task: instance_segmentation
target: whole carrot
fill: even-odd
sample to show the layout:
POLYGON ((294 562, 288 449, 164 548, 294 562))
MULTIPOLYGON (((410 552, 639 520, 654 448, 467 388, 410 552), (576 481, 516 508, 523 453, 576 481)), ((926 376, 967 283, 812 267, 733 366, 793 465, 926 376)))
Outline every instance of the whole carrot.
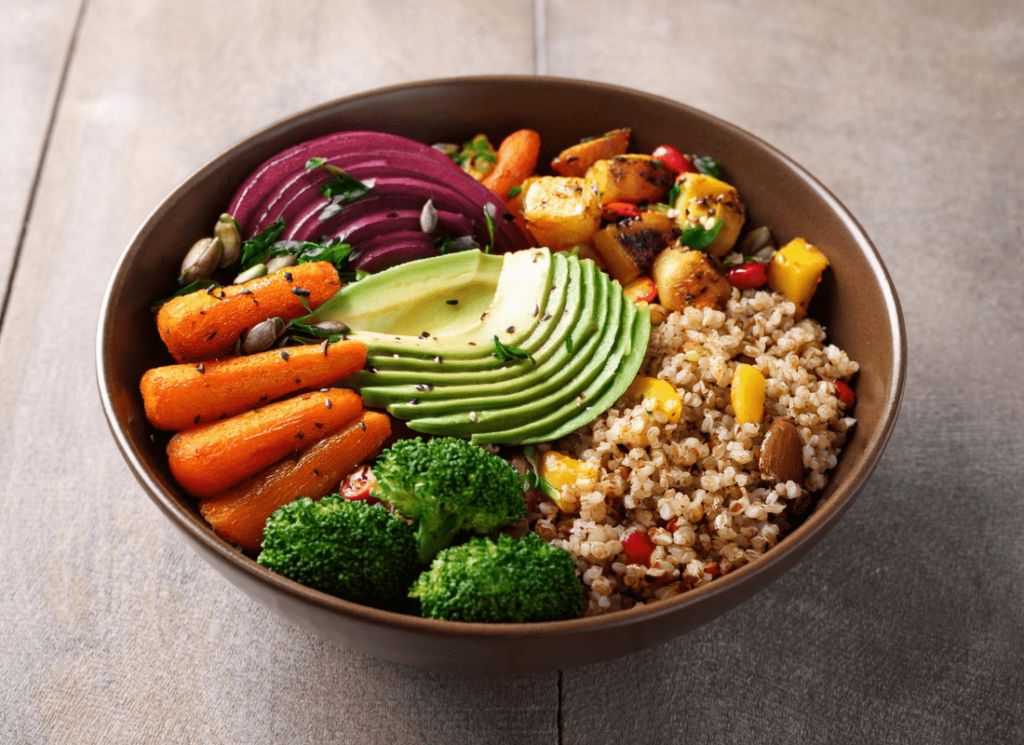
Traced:
POLYGON ((151 424, 158 429, 178 431, 238 414, 299 390, 327 386, 361 369, 366 362, 366 346, 360 342, 349 340, 323 345, 305 345, 203 363, 170 365, 149 370, 144 374, 140 384, 146 415, 151 424))
POLYGON ((361 418, 334 435, 320 441, 296 458, 288 458, 217 496, 200 502, 200 512, 218 534, 224 539, 240 545, 246 550, 255 553, 261 548, 266 520, 281 506, 303 496, 316 500, 335 490, 342 478, 362 462, 374 455, 390 434, 390 418, 378 412, 364 412, 361 418))
POLYGON ((497 161, 494 167, 484 178, 482 183, 501 198, 507 205, 510 199, 509 192, 513 187, 521 186, 524 180, 533 173, 539 156, 541 141, 538 133, 527 128, 512 133, 503 140, 497 151, 497 161))
POLYGON ((336 269, 329 262, 312 262, 298 265, 240 284, 201 290, 169 300, 160 309, 157 316, 159 335, 176 361, 182 362, 207 360, 230 354, 242 333, 268 318, 279 317, 287 321, 304 315, 335 294, 341 285, 336 269))
POLYGON ((345 388, 294 397, 217 422, 180 432, 171 439, 167 447, 170 468, 177 482, 191 494, 198 497, 212 497, 270 466, 294 451, 305 448, 337 432, 362 413, 362 402, 359 395, 345 388))

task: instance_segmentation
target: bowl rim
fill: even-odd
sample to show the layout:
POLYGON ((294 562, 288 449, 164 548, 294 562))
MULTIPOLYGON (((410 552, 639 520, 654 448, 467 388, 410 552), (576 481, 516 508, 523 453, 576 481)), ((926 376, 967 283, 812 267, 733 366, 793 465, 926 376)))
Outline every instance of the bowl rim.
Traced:
MULTIPOLYGON (((116 443, 134 476, 162 512, 188 537, 257 581, 306 604, 316 605, 334 615, 388 628, 445 637, 499 639, 517 636, 536 638, 566 636, 591 629, 613 629, 684 612, 689 607, 753 582, 789 558, 795 561, 818 532, 827 531, 850 505, 872 475, 895 427, 905 386, 907 346, 905 322, 895 286, 876 249, 864 229, 836 196, 805 168, 760 137, 703 110, 661 95, 608 83, 564 77, 525 75, 475 75, 419 80, 380 87, 332 99, 281 118, 250 133, 217 153, 179 182, 146 217, 121 252, 105 289, 100 309, 96 347, 97 383, 105 417, 116 443), (441 86, 486 85, 499 81, 506 84, 567 86, 618 95, 626 94, 682 109, 737 137, 749 139, 786 165, 827 204, 858 244, 883 294, 893 340, 892 382, 884 396, 878 427, 849 476, 845 488, 820 501, 811 514, 766 553, 766 560, 752 561, 708 583, 668 599, 602 615, 559 621, 527 623, 483 623, 435 620, 365 606, 323 593, 271 572, 218 537, 197 519, 189 519, 152 476, 119 422, 113 400, 111 368, 106 353, 110 346, 113 296, 123 270, 138 248, 151 223, 219 162, 255 140, 272 137, 340 106, 376 97, 441 86)), ((197 551, 209 563, 209 556, 197 551)))

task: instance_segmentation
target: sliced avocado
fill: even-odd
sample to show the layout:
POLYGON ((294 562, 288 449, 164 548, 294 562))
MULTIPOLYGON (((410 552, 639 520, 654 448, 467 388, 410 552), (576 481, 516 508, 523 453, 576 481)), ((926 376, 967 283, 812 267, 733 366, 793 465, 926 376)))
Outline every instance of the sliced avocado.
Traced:
POLYGON ((459 411, 439 416, 417 417, 408 421, 410 428, 416 431, 433 434, 476 437, 484 433, 503 433, 520 426, 530 426, 550 412, 560 410, 584 393, 594 380, 599 377, 607 364, 614 364, 613 355, 622 338, 624 303, 629 303, 617 284, 613 286, 602 272, 598 272, 594 281, 597 297, 597 317, 602 319, 597 334, 572 355, 566 368, 558 375, 557 386, 546 394, 534 395, 532 388, 525 402, 518 403, 523 397, 516 397, 515 403, 500 390, 489 390, 476 400, 477 408, 465 410, 463 400, 458 401, 459 411))
MULTIPOLYGON (((438 369, 430 378, 430 385, 424 385, 425 378, 419 376, 417 383, 392 386, 366 386, 361 391, 368 406, 395 406, 392 413, 399 418, 416 418, 472 409, 464 407, 461 399, 488 397, 496 395, 509 396, 548 382, 567 367, 572 358, 571 350, 579 351, 592 338, 596 339, 601 320, 595 309, 599 300, 598 271, 592 262, 581 263, 575 258, 569 260, 569 280, 565 291, 568 297, 560 320, 550 319, 555 328, 533 358, 509 360, 501 369, 484 371, 477 373, 463 372, 451 374, 438 369), (415 410, 400 405, 414 400, 424 408, 415 410)), ((365 380, 368 376, 362 373, 359 380, 365 380)))
POLYGON ((410 420, 410 427, 431 426, 417 431, 441 434, 464 434, 491 429, 492 417, 500 415, 501 427, 508 427, 535 417, 539 407, 555 405, 562 397, 572 397, 574 388, 582 388, 590 360, 601 353, 599 345, 617 328, 619 311, 608 290, 607 277, 589 261, 582 268, 584 297, 581 315, 564 343, 543 363, 534 365, 528 360, 516 360, 512 363, 524 371, 519 377, 502 382, 450 387, 435 387, 429 400, 424 398, 425 394, 414 396, 416 403, 404 398, 393 399, 403 402, 388 406, 388 411, 398 418, 410 420))
POLYGON ((441 358, 464 359, 482 358, 490 354, 495 335, 504 343, 516 346, 531 334, 539 319, 533 312, 535 307, 545 304, 550 291, 552 276, 551 253, 546 249, 530 249, 503 255, 493 294, 483 312, 477 313, 486 294, 481 285, 494 279, 492 258, 478 251, 461 252, 406 263, 346 286, 302 322, 338 321, 350 326, 349 338, 365 342, 371 355, 417 355, 423 359, 441 358), (454 271, 461 296, 454 295, 450 281, 454 271), (464 300, 469 309, 459 309, 464 300))
MULTIPOLYGON (((441 355, 442 363, 447 363, 444 372, 465 371, 480 372, 484 370, 502 371, 495 379, 506 379, 517 374, 514 370, 507 370, 508 365, 494 355, 495 347, 493 340, 488 344, 480 344, 481 357, 470 359, 453 358, 443 352, 425 359, 418 352, 411 355, 402 352, 382 354, 375 354, 374 348, 368 348, 367 367, 375 370, 380 375, 374 380, 365 379, 364 384, 375 385, 392 385, 402 380, 402 376, 391 373, 406 373, 404 382, 421 381, 424 374, 432 376, 438 371, 436 357, 441 355)), ((568 256, 554 253, 551 257, 551 288, 543 303, 534 306, 531 312, 536 322, 528 337, 516 345, 530 355, 535 355, 553 331, 552 317, 558 316, 565 307, 567 286, 570 274, 568 256)))

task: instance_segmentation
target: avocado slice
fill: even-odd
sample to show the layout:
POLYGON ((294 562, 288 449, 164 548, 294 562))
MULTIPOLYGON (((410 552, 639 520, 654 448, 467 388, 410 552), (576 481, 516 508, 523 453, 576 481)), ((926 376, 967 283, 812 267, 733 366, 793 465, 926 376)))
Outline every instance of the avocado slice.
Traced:
POLYGON ((504 426, 518 422, 520 417, 535 417, 535 406, 523 411, 521 404, 539 404, 569 394, 571 384, 576 384, 611 326, 617 323, 617 312, 609 297, 605 275, 590 261, 581 267, 583 298, 580 313, 567 338, 543 363, 534 364, 524 358, 510 362, 522 371, 518 377, 497 383, 488 381, 471 385, 437 387, 428 394, 417 394, 412 397, 416 402, 400 397, 394 400, 405 402, 387 406, 389 412, 401 419, 417 421, 429 419, 447 431, 420 430, 437 434, 456 434, 461 423, 475 432, 483 429, 486 412, 502 409, 504 426), (476 412, 478 421, 473 423, 467 412, 476 412), (455 426, 450 432, 442 421, 455 426))
MULTIPOLYGON (((430 378, 414 377, 417 382, 390 386, 365 386, 361 391, 367 406, 387 406, 396 405, 392 413, 399 418, 414 418, 456 411, 459 398, 471 398, 498 393, 509 395, 544 382, 564 368, 571 358, 570 349, 580 350, 599 328, 600 318, 595 317, 594 308, 598 299, 596 275, 600 273, 592 262, 581 263, 575 258, 565 259, 556 254, 555 258, 566 261, 570 270, 565 290, 567 296, 561 317, 547 322, 554 325, 552 332, 531 361, 527 359, 510 360, 499 369, 451 373, 438 368, 430 378), (415 400, 424 407, 420 410, 407 409, 398 405, 415 400), (430 407, 432 402, 440 402, 440 409, 430 407)), ((394 381, 394 376, 379 372, 374 375, 358 374, 358 380, 385 377, 394 381)))
MULTIPOLYGON (((544 302, 534 307, 531 314, 538 319, 529 336, 517 345, 527 353, 536 357, 541 347, 554 331, 553 317, 557 317, 564 309, 567 297, 566 288, 571 281, 572 272, 567 257, 557 253, 551 255, 551 288, 544 302)), ((419 354, 412 355, 396 353, 376 354, 372 346, 368 351, 366 367, 373 369, 377 374, 375 378, 363 377, 361 384, 375 386, 422 382, 424 375, 435 377, 439 370, 435 357, 425 359, 419 354)), ((492 339, 489 344, 480 345, 483 354, 480 358, 458 359, 442 354, 445 376, 455 371, 470 371, 477 373, 487 370, 497 371, 495 380, 515 377, 519 373, 494 355, 495 347, 492 339)))
MULTIPOLYGON (((601 319, 599 332, 573 355, 563 375, 559 376, 557 388, 545 395, 531 396, 527 402, 509 406, 508 399, 501 390, 487 391, 487 395, 477 398, 478 408, 432 417, 419 417, 409 420, 408 425, 413 430, 431 434, 475 437, 484 433, 503 433, 520 426, 531 426, 539 420, 544 421, 549 412, 561 410, 586 392, 589 386, 610 368, 613 373, 617 365, 615 351, 622 346, 623 314, 631 311, 625 304, 630 303, 617 284, 613 285, 603 273, 597 272, 594 281, 598 299, 596 317, 601 319)), ((502 442, 514 442, 503 438, 502 442)))
POLYGON ((349 338, 365 342, 370 354, 418 355, 421 359, 479 359, 491 354, 495 335, 505 344, 517 346, 530 335, 540 320, 534 309, 545 304, 550 291, 552 276, 551 252, 547 249, 528 249, 494 258, 475 250, 408 262, 344 287, 302 322, 337 321, 350 326, 349 338), (489 299, 486 288, 494 278, 495 258, 501 262, 493 292, 489 299))

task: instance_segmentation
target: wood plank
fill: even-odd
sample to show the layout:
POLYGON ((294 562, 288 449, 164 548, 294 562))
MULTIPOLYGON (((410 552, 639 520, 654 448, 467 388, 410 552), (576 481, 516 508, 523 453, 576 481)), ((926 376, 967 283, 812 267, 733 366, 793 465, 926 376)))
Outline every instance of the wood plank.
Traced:
POLYGON ((0 307, 3 307, 34 184, 45 145, 52 113, 72 43, 72 39, 82 0, 64 0, 42 3, 31 0, 9 0, 0 7, 0 105, 0 175, 0 214, 4 215, 0 223, 0 307))
MULTIPOLYGON (((873 237, 899 291, 908 325, 910 371, 901 419, 880 467, 859 500, 823 543, 780 581, 741 607, 676 642, 615 662, 564 673, 563 742, 958 742, 983 737, 1004 743, 1024 740, 1020 629, 1024 605, 1019 476, 1024 348, 1020 217, 1024 180, 1024 152, 1021 148, 1024 16, 1011 0, 982 4, 798 2, 770 4, 739 0, 711 5, 655 0, 643 4, 547 2, 548 70, 552 75, 575 76, 634 86, 695 106, 750 130, 803 164, 837 194, 873 237), (630 61, 621 58, 622 39, 629 39, 630 61), (613 47, 605 19, 616 18, 613 47)), ((729 153, 715 153, 729 172, 729 153)))
POLYGON ((10 571, 0 601, 0 651, 6 676, 0 684, 0 740, 7 742, 437 742, 551 743, 557 736, 557 674, 483 680, 428 672, 371 659, 309 636, 231 589, 185 545, 136 484, 109 437, 95 390, 93 350, 100 300, 115 259, 150 209, 188 173, 239 137, 296 110, 344 94, 413 79, 508 70, 529 73, 534 61, 529 0, 503 0, 483 6, 473 2, 225 3, 197 0, 89 1, 66 86, 0 342, 0 525, 0 562, 10 571))

